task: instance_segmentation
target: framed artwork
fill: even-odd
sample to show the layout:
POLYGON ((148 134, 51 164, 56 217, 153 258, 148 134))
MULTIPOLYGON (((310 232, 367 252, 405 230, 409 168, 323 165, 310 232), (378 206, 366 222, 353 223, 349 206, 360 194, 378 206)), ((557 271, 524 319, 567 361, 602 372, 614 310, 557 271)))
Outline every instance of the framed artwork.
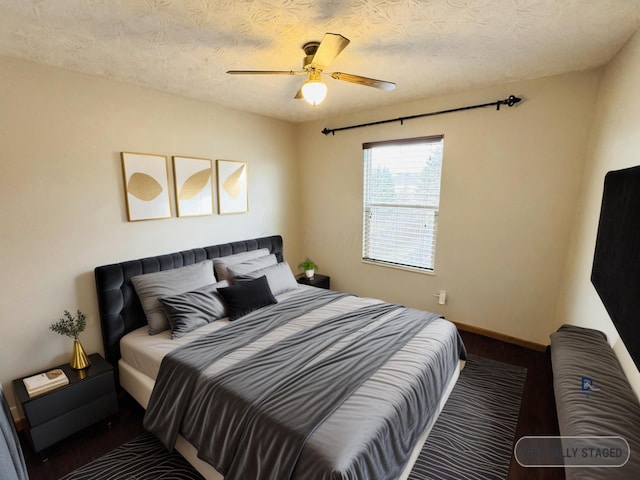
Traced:
POLYGON ((173 156, 174 179, 177 213, 178 217, 206 215, 213 215, 213 202, 212 161, 209 159, 189 157, 173 156))
POLYGON ((144 220, 166 218, 171 217, 170 199, 168 189, 168 174, 167 157, 160 155, 126 152, 121 153, 128 218, 129 222, 144 220))
POLYGON ((220 214, 241 213, 247 212, 248 208, 247 164, 243 162, 224 160, 217 160, 217 165, 218 209, 220 214))

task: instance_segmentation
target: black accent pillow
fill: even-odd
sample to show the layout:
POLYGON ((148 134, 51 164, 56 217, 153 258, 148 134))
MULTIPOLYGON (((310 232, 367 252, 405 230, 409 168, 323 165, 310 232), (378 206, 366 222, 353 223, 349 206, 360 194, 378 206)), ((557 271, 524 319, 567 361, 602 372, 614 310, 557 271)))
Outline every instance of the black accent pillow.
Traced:
POLYGON ((227 307, 227 311, 229 320, 235 320, 244 316, 251 312, 272 304, 278 303, 272 293, 266 275, 253 280, 241 283, 224 288, 220 288, 218 292, 222 297, 227 307))

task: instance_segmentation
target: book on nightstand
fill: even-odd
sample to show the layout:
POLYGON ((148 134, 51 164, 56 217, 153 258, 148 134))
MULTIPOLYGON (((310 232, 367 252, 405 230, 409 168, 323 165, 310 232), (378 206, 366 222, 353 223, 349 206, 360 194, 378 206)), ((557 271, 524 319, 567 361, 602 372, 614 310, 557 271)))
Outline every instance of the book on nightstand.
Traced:
POLYGON ((42 373, 29 377, 23 379, 23 382, 30 397, 31 398, 44 393, 48 392, 57 388, 68 384, 69 380, 65 373, 60 369, 55 369, 42 373))

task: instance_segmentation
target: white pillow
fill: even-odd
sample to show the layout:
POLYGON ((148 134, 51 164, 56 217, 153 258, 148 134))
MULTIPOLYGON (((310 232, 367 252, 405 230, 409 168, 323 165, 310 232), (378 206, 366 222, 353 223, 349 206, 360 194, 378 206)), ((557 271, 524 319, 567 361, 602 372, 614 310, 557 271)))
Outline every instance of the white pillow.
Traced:
POLYGON ((179 268, 140 275, 130 278, 140 300, 147 319, 150 335, 154 335, 170 328, 170 324, 161 304, 157 298, 175 295, 198 289, 216 282, 213 270, 213 263, 211 259, 205 261, 179 268))
POLYGON ((298 288, 298 284, 287 262, 286 261, 245 274, 234 277, 234 281, 238 283, 258 278, 264 275, 266 277, 273 295, 276 296, 281 294, 298 288))
POLYGON ((229 278, 228 268, 230 265, 234 265, 246 262, 253 259, 266 256, 270 253, 268 248, 264 248, 262 249, 254 250, 217 258, 213 259, 214 266, 216 277, 219 281, 225 280, 229 278))

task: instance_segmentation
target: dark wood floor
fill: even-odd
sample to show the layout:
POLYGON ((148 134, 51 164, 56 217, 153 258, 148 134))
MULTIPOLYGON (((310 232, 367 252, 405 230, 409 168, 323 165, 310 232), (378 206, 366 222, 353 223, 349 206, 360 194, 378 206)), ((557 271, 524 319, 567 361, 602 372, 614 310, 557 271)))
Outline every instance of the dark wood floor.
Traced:
MULTIPOLYGON (((461 335, 467 349, 468 353, 527 368, 527 374, 519 416, 519 420, 514 442, 523 436, 530 435, 559 435, 552 380, 551 362, 549 353, 535 351, 530 349, 496 340, 477 334, 461 331, 461 335)), ((564 468, 524 468, 512 457, 508 480, 564 480, 564 468)))
MULTIPOLYGON (((86 429, 49 448, 46 453, 47 460, 43 462, 40 457, 33 452, 22 431, 21 437, 28 470, 31 480, 56 480, 73 470, 97 458, 138 435, 143 431, 142 425, 143 409, 128 395, 122 394, 120 398, 120 411, 112 420, 110 429, 106 423, 100 423, 86 429)), ((467 332, 461 332, 468 353, 528 368, 515 441, 524 435, 558 435, 557 420, 553 393, 550 357, 546 354, 467 332)), ((513 458, 508 480, 564 480, 564 473, 562 469, 554 468, 523 468, 513 458)))
POLYGON ((98 423, 46 449, 43 456, 35 454, 26 437, 25 431, 19 434, 30 480, 57 480, 77 468, 105 454, 139 435, 143 432, 142 421, 144 411, 141 406, 126 393, 122 393, 119 398, 119 412, 111 418, 110 426, 106 421, 98 423))

